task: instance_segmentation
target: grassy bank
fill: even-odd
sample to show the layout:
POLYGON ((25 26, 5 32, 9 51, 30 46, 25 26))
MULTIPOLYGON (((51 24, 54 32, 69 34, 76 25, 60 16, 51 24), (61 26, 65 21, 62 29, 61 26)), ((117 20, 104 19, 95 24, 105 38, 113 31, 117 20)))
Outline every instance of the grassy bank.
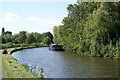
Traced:
POLYGON ((4 69, 7 73, 7 78, 37 78, 31 73, 27 72, 27 71, 24 66, 20 65, 17 61, 18 60, 14 59, 11 55, 5 54, 7 55, 2 55, 2 64, 4 68, 4 69))
POLYGON ((7 49, 7 54, 9 54, 9 55, 13 53, 14 52, 25 49, 36 48, 35 46, 30 46, 32 47, 18 47, 7 49))
MULTIPOLYGON (((23 47, 19 47, 11 48, 7 49, 7 54, 2 54, 2 65, 4 69, 7 74, 7 78, 12 78, 10 79, 15 78, 38 78, 36 75, 35 77, 33 73, 29 73, 25 68, 26 67, 18 63, 16 59, 9 54, 12 54, 14 52, 25 49, 34 48, 39 46, 36 46, 30 45, 26 47, 21 46, 23 47)), ((43 46, 42 44, 41 46, 43 46)), ((46 46, 45 44, 44 46, 46 46)))
POLYGON ((12 43, 10 42, 5 44, 0 44, 0 48, 3 49, 11 48, 24 47, 30 48, 34 47, 38 47, 49 46, 43 43, 38 43, 26 44, 27 43, 18 44, 12 43))

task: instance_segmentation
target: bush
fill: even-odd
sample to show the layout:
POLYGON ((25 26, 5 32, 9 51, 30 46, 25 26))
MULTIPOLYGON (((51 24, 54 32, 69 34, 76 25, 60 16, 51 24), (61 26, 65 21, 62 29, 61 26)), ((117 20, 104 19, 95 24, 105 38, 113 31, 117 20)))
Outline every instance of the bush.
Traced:
POLYGON ((114 56, 116 59, 120 59, 120 42, 119 40, 116 44, 116 46, 114 50, 115 53, 114 56))
POLYGON ((2 48, 2 49, 9 48, 15 47, 14 46, 14 44, 10 42, 11 43, 1 44, 2 48))
POLYGON ((36 47, 40 47, 40 44, 38 43, 33 43, 32 46, 36 47))

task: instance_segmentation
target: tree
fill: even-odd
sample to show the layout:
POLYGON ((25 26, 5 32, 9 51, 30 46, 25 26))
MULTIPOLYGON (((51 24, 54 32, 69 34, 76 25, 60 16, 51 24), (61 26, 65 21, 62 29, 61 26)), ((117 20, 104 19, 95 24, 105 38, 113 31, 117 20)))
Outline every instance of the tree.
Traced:
POLYGON ((45 38, 48 37, 50 38, 51 42, 53 42, 53 36, 50 32, 46 32, 42 34, 42 40, 44 43, 45 38))
POLYGON ((2 29, 2 33, 4 33, 5 32, 5 28, 3 27, 2 29))
MULTIPOLYGON (((119 15, 120 7, 120 3, 108 3, 88 2, 80 2, 82 3, 75 4, 71 5, 73 4, 68 5, 67 9, 68 11, 68 16, 63 19, 62 21, 63 25, 58 26, 54 27, 54 39, 53 39, 55 43, 64 45, 65 49, 71 51, 79 53, 85 55, 100 56, 104 54, 104 57, 106 54, 111 56, 109 53, 111 51, 105 50, 104 51, 105 47, 110 49, 109 47, 110 41, 115 41, 115 46, 116 44, 116 42, 119 40, 120 36, 120 13, 119 15), (106 52, 108 51, 108 53, 106 52)), ((111 53, 113 57, 115 54, 115 53, 113 54, 111 53)))
POLYGON ((19 43, 18 39, 19 41, 18 37, 19 39, 18 34, 15 34, 11 36, 12 40, 12 42, 17 44, 18 43, 19 43))
POLYGON ((45 44, 49 45, 51 43, 51 39, 49 37, 45 37, 44 42, 45 44))
POLYGON ((6 43, 6 42, 3 36, 0 36, 0 40, 1 39, 0 41, 2 41, 3 44, 6 43))
POLYGON ((35 41, 36 43, 40 43, 42 41, 42 37, 40 33, 34 32, 30 33, 35 37, 35 41))
POLYGON ((5 34, 9 34, 12 35, 12 32, 10 31, 6 31, 5 34))
POLYGON ((26 43, 27 35, 26 37, 27 33, 26 31, 20 31, 20 33, 18 35, 17 41, 20 43, 26 43))
POLYGON ((31 44, 35 42, 35 36, 34 38, 33 34, 29 34, 28 33, 26 42, 29 44, 31 44))
POLYGON ((5 34, 3 37, 3 42, 7 43, 8 42, 12 42, 11 35, 9 34, 5 34))

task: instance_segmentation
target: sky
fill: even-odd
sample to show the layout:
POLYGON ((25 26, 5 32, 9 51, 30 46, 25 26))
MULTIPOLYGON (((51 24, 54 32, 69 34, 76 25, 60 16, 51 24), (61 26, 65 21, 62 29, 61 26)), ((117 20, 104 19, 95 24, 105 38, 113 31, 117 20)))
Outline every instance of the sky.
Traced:
POLYGON ((64 19, 63 18, 67 16, 68 12, 66 8, 69 5, 67 4, 72 4, 76 3, 76 1, 72 2, 73 1, 69 2, 68 1, 64 2, 56 2, 50 1, 52 2, 0 2, 0 28, 4 27, 6 31, 10 31, 14 33, 13 34, 19 33, 20 31, 35 32, 41 33, 51 31, 49 32, 53 33, 52 31, 55 25, 56 26, 63 24, 60 22, 64 19))

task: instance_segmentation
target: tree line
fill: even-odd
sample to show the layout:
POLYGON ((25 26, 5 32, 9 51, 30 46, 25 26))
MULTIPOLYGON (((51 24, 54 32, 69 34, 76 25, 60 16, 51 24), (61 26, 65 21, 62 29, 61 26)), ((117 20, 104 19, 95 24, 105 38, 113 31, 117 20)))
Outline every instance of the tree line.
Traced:
POLYGON ((37 43, 43 43, 49 45, 51 43, 53 43, 53 36, 50 32, 46 32, 41 34, 42 33, 33 32, 29 33, 26 31, 21 31, 17 34, 12 35, 12 32, 10 31, 5 31, 5 28, 2 28, 1 36, 2 38, 2 42, 3 44, 8 43, 12 42, 10 43, 20 44, 24 43, 28 44, 37 43))
POLYGON ((82 3, 77 2, 79 3, 67 5, 69 6, 67 8, 68 11, 68 15, 62 21, 63 25, 55 26, 54 29, 54 37, 53 41, 57 44, 61 44, 64 45, 64 48, 69 51, 75 52, 82 55, 97 56, 109 57, 113 58, 120 59, 120 2, 80 2, 82 3))

